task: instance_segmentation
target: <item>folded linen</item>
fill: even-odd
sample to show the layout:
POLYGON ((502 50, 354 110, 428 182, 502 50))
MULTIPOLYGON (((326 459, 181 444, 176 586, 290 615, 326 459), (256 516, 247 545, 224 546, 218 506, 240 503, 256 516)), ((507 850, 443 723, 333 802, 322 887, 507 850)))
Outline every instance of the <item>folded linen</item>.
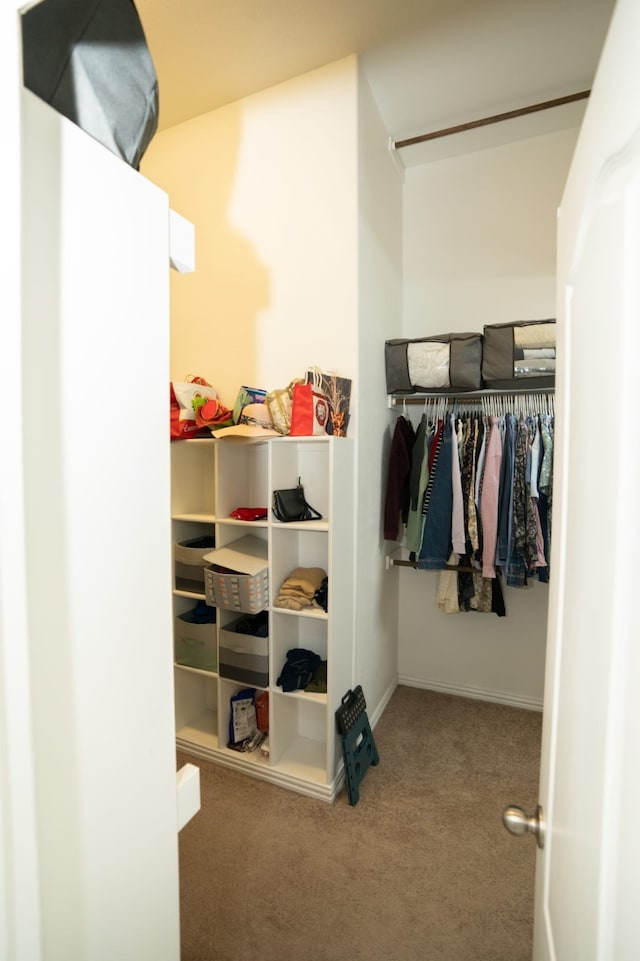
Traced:
POLYGON ((556 344, 556 327, 555 323, 530 323, 532 324, 514 325, 514 343, 515 347, 524 348, 554 348, 556 344))
POLYGON ((529 361, 523 360, 514 362, 514 377, 532 376, 555 373, 556 369, 556 363, 555 359, 542 359, 538 361, 529 361))
POLYGON ((432 342, 409 343, 407 347, 407 361, 410 381, 413 385, 431 389, 448 387, 450 383, 450 345, 446 343, 431 341, 432 342))
POLYGON ((514 360, 533 359, 552 359, 556 357, 556 352, 555 348, 520 348, 516 347, 514 350, 514 360))

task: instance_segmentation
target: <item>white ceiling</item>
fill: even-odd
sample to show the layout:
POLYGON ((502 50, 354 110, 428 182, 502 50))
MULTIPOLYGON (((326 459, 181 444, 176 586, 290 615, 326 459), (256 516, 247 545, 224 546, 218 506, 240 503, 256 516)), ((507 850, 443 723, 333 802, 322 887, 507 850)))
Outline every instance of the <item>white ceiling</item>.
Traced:
MULTIPOLYGON (((398 140, 590 88, 615 0, 135 0, 159 78, 161 130, 348 55, 359 53, 383 120, 392 139, 398 140)), ((567 126, 562 116, 579 117, 581 105, 534 114, 534 133, 546 124, 567 126)), ((408 155, 421 149, 412 147, 403 150, 403 162, 409 166, 408 155)), ((483 137, 481 131, 459 137, 483 137)))

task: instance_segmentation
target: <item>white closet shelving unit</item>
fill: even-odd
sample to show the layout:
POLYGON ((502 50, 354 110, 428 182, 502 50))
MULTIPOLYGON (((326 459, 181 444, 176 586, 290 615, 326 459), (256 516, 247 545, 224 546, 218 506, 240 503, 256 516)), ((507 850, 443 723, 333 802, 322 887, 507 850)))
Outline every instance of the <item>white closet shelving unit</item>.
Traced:
MULTIPOLYGON (((227 747, 231 695, 250 685, 220 676, 217 672, 176 663, 176 742, 180 750, 327 801, 333 801, 343 781, 341 748, 335 727, 335 711, 352 684, 354 559, 353 496, 353 443, 350 439, 325 436, 300 438, 240 439, 203 438, 172 442, 172 516, 174 544, 213 534, 216 547, 226 547, 248 534, 266 541, 269 579, 269 683, 262 690, 269 690, 269 758, 257 752, 241 754, 227 747), (289 573, 298 566, 321 567, 327 571, 329 582, 328 613, 314 607, 295 612, 272 606, 277 592, 289 573), (290 648, 306 648, 319 654, 327 663, 327 693, 283 692, 276 682, 290 648), (301 477, 307 499, 322 515, 322 520, 287 524, 278 522, 270 511, 273 489, 294 487, 301 477), (233 509, 244 506, 270 508, 267 520, 241 521, 229 517, 233 509)), ((204 590, 179 590, 174 583, 174 616, 187 611, 205 597, 204 590)), ((238 611, 219 608, 212 643, 219 644, 221 630, 240 615, 238 611)))

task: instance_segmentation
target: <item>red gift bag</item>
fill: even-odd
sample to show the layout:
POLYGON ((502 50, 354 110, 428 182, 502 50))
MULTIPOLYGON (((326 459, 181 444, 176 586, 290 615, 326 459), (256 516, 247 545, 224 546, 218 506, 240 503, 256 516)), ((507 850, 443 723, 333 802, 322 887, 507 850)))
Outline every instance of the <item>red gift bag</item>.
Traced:
POLYGON ((293 384, 293 394, 290 436, 308 436, 325 434, 329 416, 329 405, 326 395, 314 384, 309 383, 305 384, 293 384))
POLYGON ((207 435, 209 432, 204 424, 197 422, 195 409, 193 403, 196 398, 216 399, 216 390, 201 377, 188 376, 183 382, 170 382, 170 436, 172 440, 181 439, 202 435, 207 435))

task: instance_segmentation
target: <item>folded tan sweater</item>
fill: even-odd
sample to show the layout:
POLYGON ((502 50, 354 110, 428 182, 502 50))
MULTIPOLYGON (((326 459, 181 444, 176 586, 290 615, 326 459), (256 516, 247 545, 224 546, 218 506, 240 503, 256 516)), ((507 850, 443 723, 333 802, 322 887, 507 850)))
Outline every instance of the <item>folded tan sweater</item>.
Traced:
POLYGON ((541 323, 537 324, 530 324, 519 326, 514 326, 514 345, 519 348, 554 348, 556 345, 556 327, 555 323, 541 323))
POLYGON ((274 606, 292 610, 300 610, 313 605, 315 593, 321 585, 323 580, 327 575, 324 569, 317 567, 297 567, 284 581, 274 602, 274 606))

